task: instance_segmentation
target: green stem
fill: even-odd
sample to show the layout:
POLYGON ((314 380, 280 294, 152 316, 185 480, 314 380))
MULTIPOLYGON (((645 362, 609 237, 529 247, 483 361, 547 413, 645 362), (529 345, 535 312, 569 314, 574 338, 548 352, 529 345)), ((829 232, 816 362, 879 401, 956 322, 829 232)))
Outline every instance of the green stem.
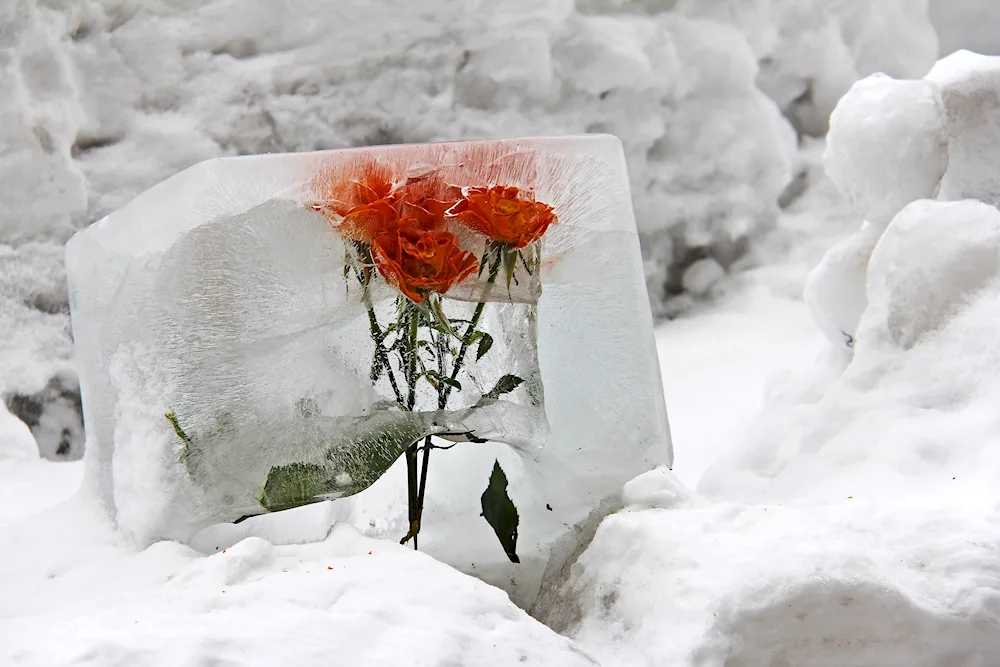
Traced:
POLYGON ((392 367, 390 363, 388 353, 384 346, 384 341, 385 335, 381 330, 373 306, 368 298, 366 293, 365 300, 368 307, 368 313, 372 338, 375 343, 375 353, 384 368, 397 401, 401 406, 403 403, 403 398, 398 386, 392 367))
MULTIPOLYGON (((414 543, 414 549, 417 550, 417 537, 420 530, 425 498, 430 454, 432 447, 432 435, 424 437, 424 453, 419 472, 419 483, 417 479, 417 459, 419 448, 416 442, 407 449, 406 455, 408 478, 408 514, 410 525, 408 533, 400 542, 404 545, 412 536, 414 543)), ((490 268, 490 273, 487 283, 487 288, 482 301, 478 303, 464 335, 450 378, 456 379, 462 368, 470 343, 470 337, 478 325, 484 311, 489 292, 496 281, 502 262, 502 248, 498 246, 494 248, 488 248, 483 259, 487 260, 490 251, 495 249, 496 257, 490 268)), ((419 311, 411 312, 407 323, 410 334, 408 349, 409 359, 407 376, 409 385, 408 409, 412 410, 415 401, 414 360, 416 355, 419 311)), ((453 386, 440 383, 438 394, 438 406, 441 411, 445 409, 453 386)), ((438 359, 438 372, 444 376, 444 351, 440 339, 434 339, 438 359)))
MULTIPOLYGON (((418 548, 419 519, 418 462, 418 443, 414 442, 406 451, 408 494, 408 510, 409 528, 406 536, 402 537, 401 544, 405 544, 409 539, 413 538, 414 550, 418 548)), ((415 405, 416 393, 416 362, 420 312, 407 301, 406 306, 407 311, 406 320, 407 345, 402 348, 406 351, 405 375, 408 386, 408 393, 406 409, 412 411, 415 405)))
MULTIPOLYGON (((489 277, 487 283, 488 287, 486 292, 483 296, 484 300, 478 303, 464 335, 462 341, 451 375, 451 379, 456 379, 463 365, 465 356, 470 345, 470 337, 477 327, 487 303, 485 299, 488 298, 489 291, 495 283, 498 275, 501 264, 501 250, 497 249, 497 257, 495 262, 491 265, 489 277)), ((452 386, 448 385, 445 390, 444 397, 445 403, 449 397, 452 386)))

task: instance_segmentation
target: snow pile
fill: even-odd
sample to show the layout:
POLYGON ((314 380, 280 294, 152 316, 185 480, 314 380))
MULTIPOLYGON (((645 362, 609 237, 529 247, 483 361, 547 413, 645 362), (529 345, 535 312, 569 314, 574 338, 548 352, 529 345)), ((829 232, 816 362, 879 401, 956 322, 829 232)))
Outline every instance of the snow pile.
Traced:
MULTIPOLYGON (((73 228, 112 211, 152 184, 193 163, 213 156, 481 137, 601 132, 616 133, 626 144, 640 224, 645 230, 654 305, 682 288, 679 264, 690 263, 690 246, 727 266, 759 229, 773 222, 778 198, 790 176, 791 136, 777 110, 755 86, 756 60, 739 32, 722 24, 669 15, 655 17, 582 15, 566 0, 469 4, 424 0, 405 4, 351 0, 332 8, 323 1, 172 3, 135 5, 89 0, 63 10, 36 8, 34 0, 18 0, 4 21, 25 37, 8 48, 15 63, 8 76, 17 81, 42 81, 51 100, 45 104, 27 93, 0 101, 7 113, 22 120, 3 129, 29 148, 11 157, 5 188, 30 204, 41 185, 40 170, 58 171, 59 198, 49 197, 38 213, 73 228), (29 44, 45 62, 45 69, 25 56, 29 44)), ((10 209, 33 230, 34 210, 10 209)))
POLYGON ((829 174, 865 223, 856 234, 831 250, 810 277, 805 296, 818 324, 833 344, 853 346, 867 298, 861 287, 865 284, 868 258, 886 227, 912 201, 935 198, 947 201, 974 199, 995 205, 1000 202, 1000 179, 991 157, 1000 144, 1000 124, 995 117, 1000 107, 997 85, 1000 80, 1000 58, 959 51, 939 61, 923 80, 901 81, 879 74, 856 83, 834 111, 825 157, 829 174))
POLYGON ((308 545, 276 546, 261 538, 249 538, 207 557, 171 541, 159 543, 142 552, 133 552, 118 543, 112 526, 104 522, 98 509, 76 498, 22 523, 4 525, 4 535, 15 548, 0 551, 4 595, 0 601, 0 663, 30 665, 191 665, 195 664, 380 666, 411 665, 595 665, 574 643, 554 633, 513 605, 501 591, 394 543, 365 538, 348 526, 338 526, 324 540, 308 545))
POLYGON ((697 488, 702 498, 689 498, 666 472, 626 494, 633 505, 604 521, 560 593, 543 599, 537 613, 554 627, 566 631, 602 661, 619 665, 684 664, 908 665, 989 664, 1000 649, 1000 574, 994 548, 1000 539, 1000 323, 1000 212, 996 207, 996 167, 985 168, 981 155, 997 151, 990 120, 997 112, 992 79, 1000 69, 1000 60, 959 54, 940 62, 925 82, 898 84, 882 77, 858 84, 835 114, 828 155, 830 172, 858 210, 892 218, 866 222, 859 233, 829 253, 810 282, 818 309, 834 321, 849 314, 857 320, 849 339, 854 353, 836 354, 849 342, 841 335, 821 363, 787 377, 769 390, 763 412, 745 430, 744 438, 707 471, 697 488), (912 132, 877 131, 886 117, 912 132), (943 174, 938 200, 928 199, 937 189, 933 174, 943 174), (934 149, 943 134, 952 146, 934 149), (946 193, 976 199, 942 200, 946 193), (962 149, 978 142, 980 152, 962 149))
POLYGON ((837 2, 826 0, 579 0, 578 4, 589 11, 657 14, 668 11, 690 18, 706 19, 732 25, 744 34, 760 67, 757 82, 761 89, 776 102, 800 132, 820 136, 826 132, 828 118, 838 100, 857 79, 880 71, 895 77, 913 78, 925 75, 938 55, 938 44, 934 28, 928 18, 928 0, 841 0, 837 2))

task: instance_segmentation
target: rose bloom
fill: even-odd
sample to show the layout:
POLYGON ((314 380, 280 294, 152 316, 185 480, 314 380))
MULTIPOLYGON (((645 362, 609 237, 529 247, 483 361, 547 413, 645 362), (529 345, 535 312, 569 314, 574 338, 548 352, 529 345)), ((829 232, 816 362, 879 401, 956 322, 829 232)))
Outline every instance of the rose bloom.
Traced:
POLYGON ((371 250, 372 257, 378 271, 387 281, 416 303, 422 303, 432 291, 442 294, 478 270, 478 261, 473 254, 464 250, 459 246, 457 237, 451 233, 434 229, 432 224, 425 224, 415 218, 407 217, 400 219, 396 230, 378 234, 372 241, 371 250))
POLYGON ((558 222, 551 206, 526 198, 519 197, 519 190, 515 187, 495 186, 491 188, 469 188, 463 198, 447 212, 469 228, 494 240, 519 248, 524 247, 538 240, 546 231, 550 224, 558 222))
POLYGON ((322 196, 322 203, 313 204, 312 208, 324 214, 339 233, 347 239, 369 243, 374 236, 395 226, 399 215, 398 198, 389 168, 379 163, 373 162, 351 170, 356 177, 327 186, 322 196))

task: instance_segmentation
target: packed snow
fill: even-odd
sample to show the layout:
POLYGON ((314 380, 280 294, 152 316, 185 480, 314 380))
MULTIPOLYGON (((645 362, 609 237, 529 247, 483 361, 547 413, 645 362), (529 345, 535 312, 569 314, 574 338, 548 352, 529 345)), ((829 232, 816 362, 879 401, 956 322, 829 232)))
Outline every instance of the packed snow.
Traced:
POLYGON ((0 662, 29 665, 235 664, 858 665, 989 665, 1000 652, 998 397, 995 314, 1000 304, 1000 179, 994 163, 997 61, 959 49, 996 53, 995 6, 986 0, 809 0, 597 0, 485 3, 337 3, 336 12, 318 2, 55 2, 14 0, 0 9, 0 214, 0 391, 0 662), (206 158, 243 153, 469 137, 588 131, 615 132, 626 146, 652 304, 659 314, 685 313, 656 332, 676 454, 674 469, 647 471, 622 487, 624 509, 604 519, 575 564, 549 574, 529 617, 500 590, 422 554, 359 534, 328 504, 203 531, 189 541, 137 546, 111 524, 84 474, 78 458, 83 448, 61 247, 70 234, 166 176, 206 158), (833 108, 829 146, 804 135, 824 135, 833 108))

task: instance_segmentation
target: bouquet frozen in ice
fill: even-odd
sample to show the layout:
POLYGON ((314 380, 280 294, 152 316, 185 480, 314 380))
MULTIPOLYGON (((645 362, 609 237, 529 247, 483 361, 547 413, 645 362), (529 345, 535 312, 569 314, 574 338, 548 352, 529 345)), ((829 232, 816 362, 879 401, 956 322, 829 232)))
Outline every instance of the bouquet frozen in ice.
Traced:
POLYGON ((544 565, 545 546, 614 496, 626 479, 670 458, 669 440, 635 227, 620 144, 611 136, 398 146, 213 160, 193 167, 162 183, 74 238, 67 251, 73 321, 80 362, 91 476, 122 526, 144 540, 166 537, 187 539, 205 525, 335 499, 341 517, 368 531, 416 543, 418 532, 438 554, 433 531, 497 534, 510 561, 523 559, 525 530, 532 559, 544 565))

